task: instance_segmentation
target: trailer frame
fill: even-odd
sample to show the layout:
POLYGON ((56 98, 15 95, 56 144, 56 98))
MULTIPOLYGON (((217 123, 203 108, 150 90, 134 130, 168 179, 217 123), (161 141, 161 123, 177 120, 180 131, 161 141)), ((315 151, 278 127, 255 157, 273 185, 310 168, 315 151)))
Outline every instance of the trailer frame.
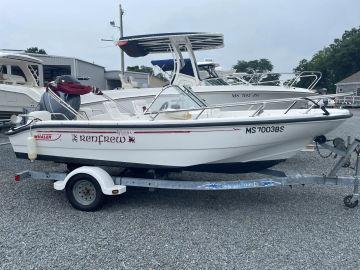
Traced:
POLYGON ((169 179, 167 174, 158 175, 155 170, 150 176, 140 177, 124 176, 126 175, 115 176, 111 175, 103 169, 98 167, 83 166, 69 173, 50 172, 26 170, 15 175, 15 180, 19 181, 27 179, 40 180, 50 180, 55 181, 54 186, 55 190, 65 190, 69 200, 74 207, 80 210, 87 211, 92 211, 98 209, 102 202, 91 203, 91 200, 95 200, 104 195, 119 195, 126 192, 126 187, 142 187, 152 189, 195 190, 199 191, 204 190, 237 190, 259 188, 267 188, 283 186, 310 185, 340 186, 353 187, 353 193, 344 197, 344 205, 352 209, 358 206, 359 200, 360 156, 360 140, 356 139, 352 141, 348 138, 347 142, 339 138, 332 140, 327 140, 323 135, 315 140, 318 147, 329 150, 338 159, 328 174, 316 175, 303 174, 299 173, 292 175, 287 175, 285 172, 268 169, 258 172, 261 175, 265 175, 265 178, 245 179, 226 181, 192 181, 169 179), (351 166, 350 162, 351 158, 355 154, 354 174, 349 176, 340 176, 338 175, 341 168, 351 166), (75 191, 68 186, 73 187, 77 181, 82 181, 83 185, 75 191), (85 200, 85 206, 76 201, 76 196, 81 200, 85 200), (89 203, 86 200, 90 198, 89 203))

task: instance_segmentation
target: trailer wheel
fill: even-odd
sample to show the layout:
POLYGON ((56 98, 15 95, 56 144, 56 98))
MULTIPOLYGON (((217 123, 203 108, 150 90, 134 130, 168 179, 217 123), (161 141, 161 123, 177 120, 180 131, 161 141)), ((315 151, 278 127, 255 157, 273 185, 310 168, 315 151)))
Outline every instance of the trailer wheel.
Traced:
POLYGON ((73 207, 79 210, 84 211, 88 211, 88 212, 97 210, 102 204, 104 199, 104 195, 99 184, 95 178, 87 174, 78 174, 70 178, 66 186, 66 194, 69 201, 73 207))
POLYGON ((359 201, 357 200, 353 202, 352 201, 353 195, 349 195, 344 198, 344 203, 346 207, 350 208, 354 208, 358 206, 359 201))

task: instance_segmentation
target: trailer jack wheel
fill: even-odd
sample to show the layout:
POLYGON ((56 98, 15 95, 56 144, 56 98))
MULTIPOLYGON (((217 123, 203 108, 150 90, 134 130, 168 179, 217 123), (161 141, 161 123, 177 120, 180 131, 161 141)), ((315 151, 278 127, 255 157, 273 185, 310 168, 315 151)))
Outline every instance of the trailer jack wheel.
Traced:
POLYGON ((352 201, 353 197, 353 195, 349 195, 344 198, 344 202, 345 206, 349 208, 353 208, 357 207, 359 202, 358 200, 352 201))
POLYGON ((94 211, 98 209, 102 204, 104 199, 104 195, 99 184, 95 178, 87 174, 78 174, 70 178, 66 186, 66 194, 69 201, 73 207, 79 210, 86 211, 94 211))

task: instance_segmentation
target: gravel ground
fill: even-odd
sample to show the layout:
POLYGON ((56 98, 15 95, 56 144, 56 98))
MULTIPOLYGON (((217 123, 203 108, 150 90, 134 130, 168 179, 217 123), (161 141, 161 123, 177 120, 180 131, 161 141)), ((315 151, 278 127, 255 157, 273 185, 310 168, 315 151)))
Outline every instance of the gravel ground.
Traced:
MULTIPOLYGON (((75 210, 70 206, 63 193, 54 191, 50 182, 27 181, 19 183, 12 181, 14 172, 30 169, 51 170, 64 170, 64 166, 46 162, 30 162, 16 159, 9 145, 0 145, 0 269, 360 269, 359 208, 349 210, 343 206, 342 198, 352 190, 341 188, 307 187, 281 188, 216 192, 171 191, 157 190, 153 192, 137 189, 131 190, 120 197, 110 198, 100 212, 86 213, 75 210)), ((303 152, 275 168, 310 173, 321 173, 331 165, 312 153, 303 152)), ((360 111, 354 111, 355 116, 333 134, 339 136, 351 135, 360 137, 360 111)), ((239 176, 185 173, 182 177, 197 177, 206 179, 225 178, 232 179, 239 176)), ((6 136, 0 134, 0 144, 7 141, 6 136)))

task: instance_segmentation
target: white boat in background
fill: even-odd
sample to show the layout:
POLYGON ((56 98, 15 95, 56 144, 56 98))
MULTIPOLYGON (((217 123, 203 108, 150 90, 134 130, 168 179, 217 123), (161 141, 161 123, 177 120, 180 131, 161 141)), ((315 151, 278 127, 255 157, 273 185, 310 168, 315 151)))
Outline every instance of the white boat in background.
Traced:
POLYGON ((42 61, 38 59, 26 55, 6 53, 0 52, 0 119, 10 119, 11 115, 22 113, 26 110, 34 110, 37 106, 45 89, 41 87, 42 77, 42 61))
MULTIPOLYGON (((190 87, 210 105, 252 101, 302 97, 311 96, 316 94, 312 89, 320 78, 318 76, 308 89, 292 87, 294 85, 284 85, 276 86, 248 83, 233 85, 228 85, 225 81, 217 77, 210 63, 197 63, 194 51, 215 49, 223 47, 223 36, 219 34, 195 33, 174 33, 172 34, 163 34, 126 37, 120 40, 118 44, 127 54, 133 57, 138 57, 158 53, 170 53, 174 56, 173 63, 173 72, 170 84, 190 87), (206 71, 209 77, 200 77, 206 71), (184 54, 188 55, 189 60, 184 59, 184 54)), ((35 58, 19 54, 0 53, 0 119, 9 119, 12 114, 20 114, 25 110, 30 111, 34 110, 38 104, 45 89, 42 85, 43 68, 41 61, 35 58)), ((106 95, 115 100, 124 108, 129 108, 134 114, 133 107, 140 113, 143 107, 147 107, 162 88, 135 88, 133 89, 103 91, 106 95), (133 106, 134 102, 138 106, 133 106)), ((82 96, 82 108, 89 108, 101 113, 106 109, 103 103, 108 99, 98 96, 90 95, 82 96)), ((268 104, 269 108, 284 107, 286 105, 268 104)))
MULTIPOLYGON (((118 43, 121 49, 131 57, 142 57, 150 54, 171 53, 174 57, 172 66, 173 70, 170 80, 170 84, 189 87, 209 104, 221 104, 261 100, 304 97, 316 95, 316 92, 312 90, 316 83, 321 77, 315 76, 315 80, 308 89, 294 87, 294 83, 290 85, 283 84, 278 86, 257 84, 255 85, 249 83, 245 84, 229 85, 224 80, 220 80, 210 69, 209 78, 200 78, 199 64, 195 56, 196 51, 216 49, 224 46, 223 34, 201 33, 170 33, 164 34, 147 35, 124 37, 118 43)), ((121 91, 103 91, 107 95, 120 103, 125 107, 135 100, 143 100, 143 104, 149 104, 151 101, 161 89, 159 88, 148 88, 138 89, 134 88, 121 91)), ((83 97, 82 105, 96 108, 101 111, 101 101, 107 100, 99 97, 89 95, 83 97)), ((270 104, 271 108, 276 108, 278 104, 270 104)))
MULTIPOLYGON (((240 104, 209 106, 187 87, 169 86, 162 90, 144 112, 135 115, 121 113, 115 104, 108 104, 106 113, 100 114, 91 114, 91 109, 84 114, 72 110, 76 120, 52 120, 52 113, 45 111, 33 112, 26 116, 27 123, 13 128, 7 133, 15 153, 17 157, 53 161, 70 164, 116 166, 130 168, 170 170, 187 170, 225 172, 242 172, 255 171, 270 167, 293 156, 316 138, 331 131, 353 115, 347 110, 339 109, 318 109, 314 107, 307 109, 295 109, 291 107, 281 110, 266 110, 264 106, 257 109, 225 111, 226 108, 254 105, 259 103, 255 101, 240 104)), ((58 95, 49 90, 49 94, 58 99, 58 95)), ((294 104, 301 99, 292 99, 288 100, 294 104)), ((272 100, 271 103, 282 103, 282 100, 272 100)))

